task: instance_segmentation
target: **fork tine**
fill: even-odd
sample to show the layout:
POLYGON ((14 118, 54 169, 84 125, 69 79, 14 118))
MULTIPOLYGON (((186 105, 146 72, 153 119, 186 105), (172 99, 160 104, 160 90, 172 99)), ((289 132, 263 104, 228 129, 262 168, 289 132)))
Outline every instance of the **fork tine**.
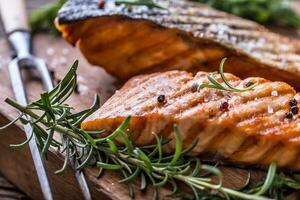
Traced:
POLYGON ((39 73, 43 84, 46 90, 49 91, 53 89, 53 82, 48 69, 46 64, 45 61, 39 58, 34 58, 34 63, 35 63, 34 67, 38 70, 39 73))
MULTIPOLYGON (((46 64, 42 59, 38 58, 34 58, 34 60, 36 64, 34 67, 39 71, 43 84, 44 85, 46 90, 51 91, 49 90, 53 89, 53 83, 49 72, 46 64)), ((81 171, 76 171, 75 174, 76 178, 80 188, 85 200, 92 200, 89 188, 83 172, 81 171)), ((75 159, 71 159, 72 167, 75 171, 75 169, 74 165, 78 165, 78 161, 75 159)))
MULTIPOLYGON (((29 146, 31 153, 34 165, 37 172, 38 178, 44 198, 46 200, 53 200, 53 198, 49 181, 45 167, 42 159, 40 153, 38 146, 36 142, 35 135, 33 135, 33 139, 29 142, 29 146)), ((20 70, 20 66, 18 64, 18 60, 16 59, 10 62, 9 67, 8 67, 14 94, 15 94, 16 99, 19 103, 23 105, 27 105, 27 98, 25 89, 23 83, 20 70)), ((28 124, 24 126, 24 130, 27 138, 30 138, 33 133, 33 129, 32 129, 31 125, 28 124)), ((30 119, 29 117, 26 118, 30 119)))

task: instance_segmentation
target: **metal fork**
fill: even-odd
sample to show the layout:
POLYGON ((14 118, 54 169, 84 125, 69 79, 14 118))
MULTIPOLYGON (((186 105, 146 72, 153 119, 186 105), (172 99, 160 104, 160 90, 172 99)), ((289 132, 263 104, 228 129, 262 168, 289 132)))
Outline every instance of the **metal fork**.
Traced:
MULTIPOLYGON (((13 91, 17 101, 21 104, 27 105, 27 94, 23 82, 21 72, 22 69, 29 69, 37 71, 42 81, 45 90, 49 90, 53 89, 53 84, 46 63, 42 59, 35 57, 31 54, 31 36, 27 18, 25 0, 0 0, 0 6, 1 14, 8 40, 16 54, 16 57, 10 62, 8 67, 13 91)), ((35 137, 33 134, 33 138, 29 143, 29 145, 35 168, 37 172, 38 177, 42 192, 45 200, 53 200, 53 196, 50 183, 47 174, 35 137)), ((85 199, 86 200, 91 200, 91 196, 84 174, 80 171, 76 171, 75 176, 85 199)), ((32 127, 29 125, 25 125, 24 128, 27 139, 31 136, 33 131, 32 127)), ((76 165, 78 164, 76 160, 71 160, 71 163, 76 165)))

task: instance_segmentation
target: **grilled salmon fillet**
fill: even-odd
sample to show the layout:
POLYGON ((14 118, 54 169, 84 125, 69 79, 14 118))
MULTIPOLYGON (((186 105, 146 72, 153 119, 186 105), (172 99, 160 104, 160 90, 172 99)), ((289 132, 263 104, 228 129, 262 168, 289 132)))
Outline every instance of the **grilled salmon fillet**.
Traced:
POLYGON ((258 76, 273 80, 281 80, 289 83, 300 89, 300 42, 283 37, 273 33, 253 22, 221 12, 202 4, 184 0, 169 1, 161 0, 157 3, 167 8, 166 10, 158 9, 148 9, 144 7, 132 7, 130 12, 125 9, 123 5, 115 6, 113 0, 107 0, 104 7, 100 6, 98 0, 69 0, 59 12, 56 21, 57 28, 62 32, 65 39, 73 45, 77 45, 90 63, 101 66, 111 74, 124 81, 132 76, 146 73, 178 69, 191 72, 206 71, 213 71, 223 57, 230 58, 226 66, 227 71, 243 78, 251 76, 258 76))
MULTIPOLYGON (((84 121, 80 126, 85 130, 107 130, 107 135, 115 130, 124 120, 128 116, 132 117, 127 130, 132 134, 132 139, 136 145, 146 145, 155 143, 154 133, 173 140, 163 149, 170 153, 174 151, 175 143, 174 124, 178 125, 183 141, 184 147, 191 145, 193 141, 198 140, 197 145, 190 154, 194 156, 212 155, 227 161, 250 165, 267 165, 274 161, 281 167, 300 171, 300 117, 296 103, 300 101, 300 97, 291 86, 283 82, 272 82, 262 78, 249 78, 242 80, 231 74, 224 74, 229 82, 237 88, 241 88, 250 83, 259 83, 254 89, 244 92, 236 92, 207 88, 194 91, 194 83, 200 84, 208 82, 207 72, 199 72, 195 76, 191 73, 176 70, 167 72, 142 75, 132 78, 118 91, 96 112, 84 121), (294 114, 290 115, 292 109, 294 114)), ((216 80, 222 84, 222 79, 217 75, 216 80)))

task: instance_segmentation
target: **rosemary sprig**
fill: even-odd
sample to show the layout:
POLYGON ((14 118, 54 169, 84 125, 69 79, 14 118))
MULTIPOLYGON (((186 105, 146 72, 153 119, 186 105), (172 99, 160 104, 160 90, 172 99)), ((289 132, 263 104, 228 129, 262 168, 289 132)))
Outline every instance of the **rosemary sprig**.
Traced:
POLYGON ((119 5, 125 5, 126 7, 137 6, 145 6, 151 9, 156 8, 161 9, 165 9, 165 8, 156 3, 154 0, 127 0, 125 1, 119 0, 114 2, 116 3, 114 4, 119 5))
MULTIPOLYGON (((21 105, 9 98, 4 101, 21 112, 21 115, 16 119, 25 124, 31 124, 39 146, 45 155, 51 146, 58 148, 65 156, 65 160, 62 168, 56 171, 56 173, 63 173, 70 158, 77 160, 79 164, 75 166, 77 170, 81 170, 89 166, 95 166, 99 168, 99 176, 106 170, 118 171, 123 175, 123 179, 119 180, 120 184, 124 183, 128 185, 129 189, 129 194, 134 197, 133 181, 139 178, 141 183, 140 188, 143 192, 151 184, 155 190, 154 199, 158 199, 158 189, 167 185, 172 185, 172 192, 170 195, 186 197, 186 193, 178 185, 179 182, 183 183, 193 191, 193 198, 198 199, 206 198, 213 199, 240 199, 263 200, 284 194, 288 191, 292 192, 300 188, 300 182, 283 174, 276 174, 276 165, 273 163, 269 168, 265 181, 249 189, 248 183, 242 191, 234 190, 223 186, 223 175, 219 169, 215 166, 203 164, 198 158, 192 158, 185 156, 197 144, 196 140, 188 149, 183 149, 182 139, 178 127, 174 124, 174 130, 176 142, 174 155, 167 155, 162 152, 163 146, 169 142, 155 134, 156 144, 152 145, 139 147, 132 143, 127 127, 130 122, 130 116, 128 116, 118 128, 113 132, 105 137, 100 137, 94 138, 95 134, 101 136, 105 131, 86 131, 80 128, 80 123, 89 115, 99 107, 99 98, 96 96, 93 105, 88 109, 72 114, 73 108, 64 102, 72 93, 76 84, 76 70, 79 63, 76 61, 62 81, 52 91, 43 93, 40 99, 26 106, 21 105), (59 132, 62 136, 62 141, 58 141, 53 138, 53 132, 59 132), (124 145, 116 145, 115 139, 121 140, 124 145), (276 188, 279 183, 284 188, 284 192, 276 188), (217 183, 211 181, 212 175, 218 179, 217 183), (29 120, 23 116, 30 116, 33 120, 29 120)), ((14 146, 24 146, 28 141, 14 146)))
POLYGON ((219 72, 214 72, 209 74, 208 77, 209 83, 204 83, 200 84, 196 83, 194 86, 198 92, 201 89, 206 88, 210 88, 228 91, 235 92, 245 92, 251 90, 258 85, 257 84, 257 83, 251 85, 251 86, 241 89, 235 87, 230 84, 226 78, 224 72, 224 64, 227 58, 223 58, 225 59, 222 59, 221 64, 220 62, 219 72), (223 84, 218 82, 215 78, 215 74, 216 75, 219 73, 224 83, 223 84))

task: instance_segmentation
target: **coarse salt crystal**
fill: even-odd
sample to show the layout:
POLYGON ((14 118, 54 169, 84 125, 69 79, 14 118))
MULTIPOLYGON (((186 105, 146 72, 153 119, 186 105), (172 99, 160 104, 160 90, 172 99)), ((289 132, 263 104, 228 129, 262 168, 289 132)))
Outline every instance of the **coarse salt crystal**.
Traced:
POLYGON ((68 55, 69 53, 69 49, 67 48, 63 48, 62 53, 64 55, 68 55))
POLYGON ((278 92, 276 91, 272 91, 271 94, 273 96, 278 96, 278 92))
POLYGON ((52 60, 50 65, 55 68, 55 66, 56 68, 59 63, 59 60, 56 58, 55 58, 52 60))
POLYGON ((269 106, 268 106, 267 110, 268 108, 268 113, 270 114, 274 113, 274 111, 273 107, 269 106))
POLYGON ((52 48, 47 48, 46 53, 49 57, 50 56, 54 55, 54 49, 52 48))
POLYGON ((60 57, 59 59, 59 63, 63 65, 67 63, 67 59, 64 57, 60 57))
POLYGON ((78 84, 78 89, 80 94, 87 94, 88 90, 89 92, 89 87, 83 84, 78 84))
POLYGON ((85 78, 79 75, 77 77, 78 82, 84 82, 85 80, 85 78))

